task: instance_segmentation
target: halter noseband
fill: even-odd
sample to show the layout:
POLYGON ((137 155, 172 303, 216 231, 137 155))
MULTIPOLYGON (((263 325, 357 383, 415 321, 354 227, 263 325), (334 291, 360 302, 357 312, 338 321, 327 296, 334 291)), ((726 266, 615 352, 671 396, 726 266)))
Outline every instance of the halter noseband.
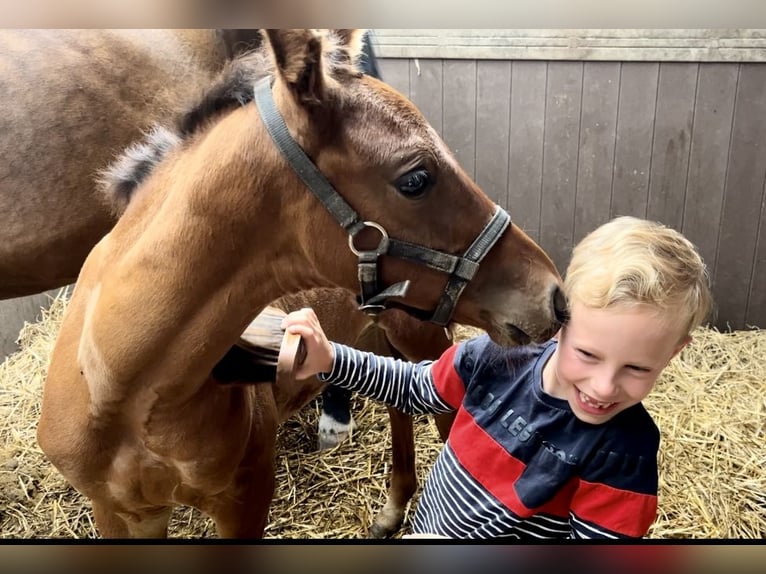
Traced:
POLYGON ((359 308, 366 313, 374 316, 388 308, 399 308, 421 320, 425 320, 447 327, 462 291, 478 270, 479 264, 510 224, 510 215, 497 204, 493 216, 471 245, 461 257, 391 238, 382 226, 370 221, 362 221, 354 210, 335 189, 292 137, 274 102, 271 87, 272 77, 265 77, 255 84, 255 101, 260 115, 274 143, 292 168, 349 235, 349 247, 358 258, 358 275, 361 291, 359 308), (393 297, 405 297, 410 281, 406 280, 378 290, 378 259, 382 254, 412 261, 449 274, 449 279, 436 309, 432 314, 389 299, 393 297), (358 233, 365 228, 373 228, 382 236, 375 250, 360 250, 355 247, 354 240, 358 233))

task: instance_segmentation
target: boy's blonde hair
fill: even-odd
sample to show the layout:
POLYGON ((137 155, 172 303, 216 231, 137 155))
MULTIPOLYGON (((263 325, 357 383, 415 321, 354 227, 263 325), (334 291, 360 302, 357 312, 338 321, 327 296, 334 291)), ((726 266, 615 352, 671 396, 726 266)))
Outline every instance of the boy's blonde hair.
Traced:
POLYGON ((713 307, 706 267, 694 245, 680 233, 659 223, 624 215, 604 224, 586 236, 575 248, 565 277, 564 288, 570 303, 576 301, 587 307, 598 309, 645 304, 667 313, 669 317, 685 324, 684 337, 704 322, 713 307))

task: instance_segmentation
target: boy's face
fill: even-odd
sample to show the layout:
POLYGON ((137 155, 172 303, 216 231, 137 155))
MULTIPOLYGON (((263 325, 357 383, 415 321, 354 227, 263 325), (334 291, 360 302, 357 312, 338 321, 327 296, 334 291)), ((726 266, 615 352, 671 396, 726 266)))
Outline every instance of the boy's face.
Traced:
POLYGON ((544 390, 553 396, 566 400, 579 420, 592 424, 603 424, 620 412, 642 401, 652 389, 659 375, 673 357, 690 341, 689 337, 682 337, 678 324, 647 307, 602 310, 589 308, 573 301, 570 322, 560 331, 558 348, 545 367, 543 382, 544 390))

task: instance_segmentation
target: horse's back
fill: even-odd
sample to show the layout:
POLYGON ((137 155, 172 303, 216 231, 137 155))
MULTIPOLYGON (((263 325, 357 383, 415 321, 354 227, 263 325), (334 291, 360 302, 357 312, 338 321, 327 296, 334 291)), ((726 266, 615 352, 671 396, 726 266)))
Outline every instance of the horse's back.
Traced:
POLYGON ((0 208, 4 238, 0 245, 0 299, 28 294, 74 282, 87 253, 115 222, 109 206, 100 196, 95 183, 98 172, 156 121, 166 121, 182 103, 195 96, 222 63, 212 30, 39 30, 15 29, 0 31, 0 103, 5 111, 0 117, 0 208))

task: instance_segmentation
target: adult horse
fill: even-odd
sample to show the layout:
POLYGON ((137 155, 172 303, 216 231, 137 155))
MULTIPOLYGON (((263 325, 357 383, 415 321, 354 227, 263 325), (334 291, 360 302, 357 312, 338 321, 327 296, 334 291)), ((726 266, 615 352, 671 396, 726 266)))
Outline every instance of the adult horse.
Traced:
POLYGON ((501 345, 549 338, 557 328, 564 306, 559 277, 550 259, 463 172, 431 126, 408 100, 382 82, 360 74, 352 64, 360 49, 358 30, 322 35, 308 30, 268 31, 270 59, 265 52, 237 58, 199 103, 182 115, 175 129, 155 129, 145 146, 132 148, 110 173, 112 195, 131 199, 119 222, 88 254, 58 334, 45 384, 38 437, 42 450, 70 483, 92 501, 97 526, 103 536, 164 536, 172 507, 179 504, 194 506, 213 518, 221 536, 261 537, 274 487, 274 451, 279 414, 274 391, 270 385, 221 385, 213 373, 251 320, 280 295, 325 285, 361 292, 363 306, 371 313, 396 304, 412 313, 481 327, 501 345))
POLYGON ((74 283, 87 253, 116 222, 116 217, 94 184, 95 174, 154 123, 170 121, 177 109, 197 96, 231 57, 251 47, 252 38, 258 38, 257 31, 173 30, 1 30, 0 49, 3 80, 0 84, 0 100, 6 103, 0 121, 0 212, 3 225, 0 253, 0 298, 19 297, 74 283))

